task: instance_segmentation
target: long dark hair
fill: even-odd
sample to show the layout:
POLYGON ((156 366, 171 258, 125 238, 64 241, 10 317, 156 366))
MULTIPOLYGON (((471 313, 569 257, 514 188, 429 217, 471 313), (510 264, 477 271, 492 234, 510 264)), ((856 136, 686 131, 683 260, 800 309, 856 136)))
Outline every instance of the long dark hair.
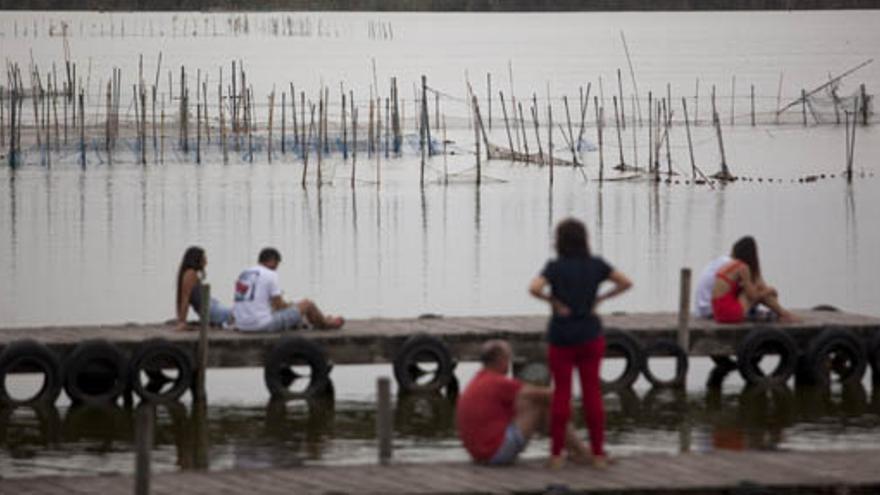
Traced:
POLYGON ((556 228, 556 234, 555 247, 558 257, 563 258, 590 257, 590 252, 585 225, 580 221, 574 218, 568 218, 561 221, 556 228))
POLYGON ((750 268, 752 281, 759 280, 761 274, 756 241, 752 236, 745 236, 740 239, 733 245, 732 252, 732 258, 736 259, 745 263, 750 268))
POLYGON ((177 279, 177 293, 175 307, 176 311, 178 307, 181 299, 181 290, 183 277, 185 272, 190 269, 196 270, 196 272, 203 276, 205 264, 205 251, 201 247, 195 246, 190 246, 185 252, 179 268, 177 279))

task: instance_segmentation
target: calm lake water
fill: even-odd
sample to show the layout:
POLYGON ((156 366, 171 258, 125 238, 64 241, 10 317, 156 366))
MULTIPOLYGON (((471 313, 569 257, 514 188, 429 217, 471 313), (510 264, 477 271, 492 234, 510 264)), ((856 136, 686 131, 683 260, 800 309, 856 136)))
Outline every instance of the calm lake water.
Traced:
MULTIPOLYGON (((63 40, 48 29, 68 21, 70 50, 91 96, 88 118, 101 123, 99 92, 116 66, 123 70, 123 89, 135 83, 139 53, 152 80, 159 51, 163 52, 162 91, 168 71, 203 69, 215 84, 233 59, 244 61, 263 116, 267 93, 292 81, 314 98, 322 82, 330 87, 335 106, 340 81, 355 92, 363 122, 375 64, 380 94, 387 94, 389 76, 399 77, 408 134, 414 133, 411 87, 423 73, 439 92, 454 155, 429 158, 426 187, 420 190, 418 150, 408 147, 401 158, 380 159, 381 184, 376 184, 377 162, 359 154, 357 187, 350 189, 351 164, 337 154, 325 158, 322 172, 333 179, 318 189, 314 176, 301 188, 302 161, 288 153, 269 164, 262 148, 251 165, 238 153, 224 166, 215 142, 201 165, 177 150, 168 150, 164 165, 136 166, 134 148, 122 146, 110 167, 90 142, 88 167, 80 169, 73 149, 54 158, 52 167, 41 166, 39 150, 29 149, 20 168, 0 170, 0 327, 161 321, 172 317, 176 269, 185 248, 195 243, 207 249, 213 294, 230 303, 234 278, 267 244, 281 249, 280 280, 288 298, 308 297, 346 317, 538 313, 546 310, 527 295, 526 285, 552 254, 552 228, 559 219, 573 215, 587 222, 593 248, 635 281, 635 288, 602 311, 672 310, 676 308, 680 267, 700 268, 746 233, 758 238, 765 277, 781 291, 783 303, 798 308, 828 303, 850 311, 880 316, 880 177, 880 132, 875 125, 857 128, 854 183, 843 182, 844 128, 836 125, 801 127, 799 106, 782 116, 783 125, 770 125, 781 81, 783 103, 870 58, 880 59, 880 11, 793 13, 383 14, 290 14, 326 28, 319 34, 275 37, 267 26, 272 14, 249 15, 254 30, 247 35, 224 34, 230 14, 180 14, 4 13, 0 20, 0 57, 28 66, 31 55, 43 72, 63 62, 63 40), (702 126, 692 129, 697 163, 707 173, 717 172, 720 161, 714 129, 707 125, 710 87, 716 84, 727 160, 734 174, 754 179, 712 189, 682 183, 690 168, 684 127, 677 125, 669 132, 673 168, 684 174, 676 185, 638 180, 598 184, 598 151, 582 152, 583 169, 557 168, 551 189, 547 169, 497 160, 483 163, 483 186, 474 186, 473 131, 467 128, 466 77, 485 96, 487 71, 493 74, 493 90, 553 103, 554 122, 564 122, 563 94, 577 103, 579 88, 589 83, 611 116, 606 133, 605 166, 619 161, 611 107, 620 68, 628 118, 634 90, 619 32, 625 32, 644 108, 648 91, 697 104, 702 126), (759 127, 749 126, 749 86, 755 85, 759 127), (393 40, 368 35, 375 21, 393 25, 393 40), (797 179, 823 173, 827 178, 804 184, 797 179)), ((194 446, 188 409, 164 412, 155 459, 160 469, 373 461, 373 382, 385 367, 336 367, 334 414, 327 414, 328 404, 267 406, 260 370, 211 371, 207 450, 194 446)), ((695 359, 687 397, 659 397, 640 384, 633 397, 609 396, 609 447, 613 453, 719 448, 869 448, 877 443, 878 401, 871 390, 834 391, 827 401, 789 391, 768 404, 742 391, 737 377, 719 400, 701 389, 708 364, 695 359)), ((62 401, 56 411, 17 410, 0 417, 0 474, 10 476, 102 470, 127 472, 132 466, 130 418, 124 411, 79 412, 62 401)), ((448 402, 398 402, 398 457, 410 460, 465 459, 455 438, 448 402)), ((622 138, 625 161, 645 166, 649 129, 630 123, 622 138)), ((844 81, 839 94, 850 95, 864 82, 870 94, 880 88, 880 63, 872 63, 844 81)), ((490 140, 507 143, 497 98, 490 140)), ((560 130, 555 131, 556 156, 570 158, 560 130)), ((457 373, 464 384, 474 369, 465 363, 457 373)), ((547 446, 538 441, 528 455, 544 455, 547 446)), ((596 128, 589 125, 584 140, 596 144, 596 128)), ((128 97, 123 97, 123 114, 133 116, 128 97)))

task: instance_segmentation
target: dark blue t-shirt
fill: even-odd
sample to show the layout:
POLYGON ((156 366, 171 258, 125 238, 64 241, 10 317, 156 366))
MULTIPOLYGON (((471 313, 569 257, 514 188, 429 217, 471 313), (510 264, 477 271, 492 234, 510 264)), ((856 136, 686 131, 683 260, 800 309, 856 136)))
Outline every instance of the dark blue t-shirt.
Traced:
POLYGON ((614 269, 600 257, 557 258, 548 262, 540 274, 550 283, 552 296, 567 306, 572 312, 567 318, 553 314, 548 325, 547 341, 556 346, 567 346, 576 345, 597 338, 601 333, 601 320, 592 312, 599 285, 608 278, 614 269))

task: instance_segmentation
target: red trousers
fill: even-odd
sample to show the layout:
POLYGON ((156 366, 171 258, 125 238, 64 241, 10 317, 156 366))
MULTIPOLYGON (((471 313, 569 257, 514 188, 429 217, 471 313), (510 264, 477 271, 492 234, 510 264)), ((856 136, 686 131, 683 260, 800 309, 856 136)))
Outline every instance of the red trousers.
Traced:
POLYGON ((554 388, 551 409, 551 451, 554 456, 560 455, 564 447, 566 427, 571 415, 571 401, 573 368, 577 366, 582 390, 582 403, 585 422, 588 428, 592 455, 600 456, 605 455, 603 447, 605 416, 599 375, 601 363, 605 350, 605 339, 601 336, 587 342, 573 346, 559 346, 549 345, 548 356, 548 365, 553 378, 554 388))

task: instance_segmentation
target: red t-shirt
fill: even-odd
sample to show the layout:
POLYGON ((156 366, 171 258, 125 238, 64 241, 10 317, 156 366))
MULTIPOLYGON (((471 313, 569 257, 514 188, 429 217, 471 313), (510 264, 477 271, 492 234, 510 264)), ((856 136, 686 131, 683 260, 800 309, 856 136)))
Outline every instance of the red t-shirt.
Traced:
POLYGON ((505 430, 514 418, 515 412, 515 399, 522 386, 521 382, 489 369, 483 369, 474 377, 458 400, 456 418, 458 434, 465 447, 475 460, 484 461, 491 459, 503 442, 505 430))

